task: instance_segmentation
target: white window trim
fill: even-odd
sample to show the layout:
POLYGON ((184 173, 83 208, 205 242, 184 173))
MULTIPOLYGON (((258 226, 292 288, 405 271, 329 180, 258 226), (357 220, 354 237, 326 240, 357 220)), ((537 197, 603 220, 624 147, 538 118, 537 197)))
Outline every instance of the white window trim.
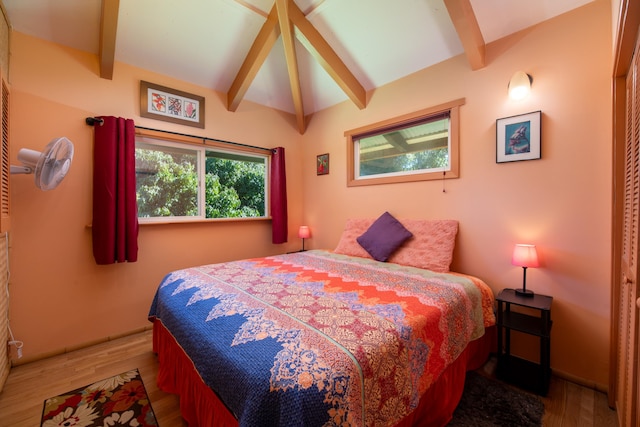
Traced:
POLYGON ((198 205, 198 215, 186 216, 142 217, 138 217, 139 224, 153 224, 176 223, 199 222, 231 221, 248 220, 261 220, 270 218, 269 204, 269 179, 271 163, 271 156, 259 154, 252 150, 232 149, 221 148, 219 145, 197 144, 186 142, 176 142, 153 136, 140 135, 136 135, 136 143, 140 142, 145 144, 191 150, 197 153, 198 195, 197 205, 198 205), (260 217, 224 218, 206 218, 206 193, 205 189, 206 151, 220 152, 264 159, 265 163, 264 188, 265 188, 265 215, 260 217))

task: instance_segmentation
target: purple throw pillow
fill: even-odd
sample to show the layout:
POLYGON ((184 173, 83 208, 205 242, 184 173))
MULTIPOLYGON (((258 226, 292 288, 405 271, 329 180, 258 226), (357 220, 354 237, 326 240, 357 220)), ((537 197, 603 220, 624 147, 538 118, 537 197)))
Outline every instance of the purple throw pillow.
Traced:
POLYGON ((385 262, 395 250, 401 246, 405 241, 413 236, 397 219, 387 212, 384 212, 368 229, 368 230, 356 239, 357 241, 375 260, 385 262))

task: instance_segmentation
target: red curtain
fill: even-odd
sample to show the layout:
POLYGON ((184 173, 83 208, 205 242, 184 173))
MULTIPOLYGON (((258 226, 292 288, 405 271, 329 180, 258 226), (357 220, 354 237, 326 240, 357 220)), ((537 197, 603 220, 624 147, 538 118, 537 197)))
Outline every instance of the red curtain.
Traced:
POLYGON ((285 149, 282 147, 278 147, 273 150, 271 161, 270 197, 272 224, 272 243, 278 244, 287 242, 288 234, 287 199, 286 188, 285 159, 285 149))
POLYGON ((135 168, 135 126, 133 120, 113 117, 100 117, 104 122, 100 125, 95 125, 92 234, 93 238, 93 253, 97 264, 111 264, 119 262, 136 262, 138 247, 137 241, 138 227, 135 168))

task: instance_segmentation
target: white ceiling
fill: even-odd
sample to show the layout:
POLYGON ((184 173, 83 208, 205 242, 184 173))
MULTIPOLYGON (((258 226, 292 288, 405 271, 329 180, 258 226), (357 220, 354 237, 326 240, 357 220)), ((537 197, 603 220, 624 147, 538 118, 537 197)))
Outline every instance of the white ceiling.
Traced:
MULTIPOLYGON (((120 0, 116 41, 115 60, 219 91, 227 93, 275 0, 120 0)), ((443 0, 294 0, 298 6, 364 88, 370 90, 457 55, 465 53, 443 0)), ((2 0, 14 30, 84 51, 98 54, 102 0, 2 0)), ((593 0, 470 0, 485 44, 588 3, 593 0)), ((283 45, 280 37, 243 98, 281 110, 293 113, 294 109, 283 45)), ((296 41, 296 49, 304 111, 308 114, 349 98, 300 43, 296 41)))

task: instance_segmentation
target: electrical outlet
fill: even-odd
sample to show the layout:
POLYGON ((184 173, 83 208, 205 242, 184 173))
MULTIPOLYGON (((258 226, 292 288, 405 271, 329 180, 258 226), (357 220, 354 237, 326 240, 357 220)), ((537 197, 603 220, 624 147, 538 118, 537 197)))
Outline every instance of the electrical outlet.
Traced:
POLYGON ((17 354, 18 358, 22 358, 22 352, 23 342, 21 341, 13 340, 8 342, 8 345, 12 345, 16 347, 17 354))

